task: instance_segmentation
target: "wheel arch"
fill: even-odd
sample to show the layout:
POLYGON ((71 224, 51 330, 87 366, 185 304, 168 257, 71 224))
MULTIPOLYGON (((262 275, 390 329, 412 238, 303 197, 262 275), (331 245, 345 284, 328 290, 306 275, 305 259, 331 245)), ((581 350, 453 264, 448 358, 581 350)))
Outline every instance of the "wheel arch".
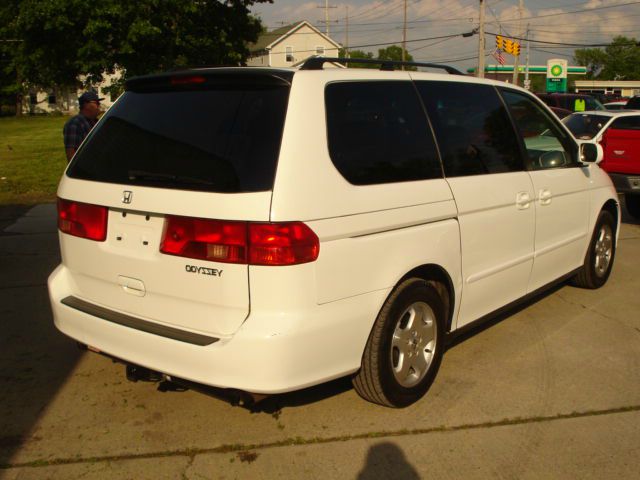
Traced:
POLYGON ((620 210, 618 202, 612 199, 608 199, 604 204, 601 209, 601 211, 608 211, 612 215, 616 222, 616 228, 620 223, 620 210))
POLYGON ((396 286, 400 284, 408 278, 421 278, 432 285, 440 295, 444 304, 447 315, 445 331, 450 332, 452 327, 455 302, 455 290, 453 282, 450 275, 442 266, 435 264, 426 264, 417 267, 408 272, 397 282, 396 286))

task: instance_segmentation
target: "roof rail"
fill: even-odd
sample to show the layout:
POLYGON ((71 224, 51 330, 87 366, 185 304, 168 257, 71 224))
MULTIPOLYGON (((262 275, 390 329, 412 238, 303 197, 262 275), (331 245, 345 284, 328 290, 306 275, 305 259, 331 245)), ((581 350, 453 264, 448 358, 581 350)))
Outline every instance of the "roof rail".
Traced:
POLYGON ((441 69, 445 70, 448 74, 463 75, 465 74, 453 67, 445 65, 430 63, 393 61, 389 60, 373 59, 346 58, 332 57, 327 57, 311 56, 300 66, 300 70, 322 70, 325 63, 330 62, 347 63, 376 64, 381 65, 379 70, 392 71, 399 66, 406 66, 425 67, 441 69))

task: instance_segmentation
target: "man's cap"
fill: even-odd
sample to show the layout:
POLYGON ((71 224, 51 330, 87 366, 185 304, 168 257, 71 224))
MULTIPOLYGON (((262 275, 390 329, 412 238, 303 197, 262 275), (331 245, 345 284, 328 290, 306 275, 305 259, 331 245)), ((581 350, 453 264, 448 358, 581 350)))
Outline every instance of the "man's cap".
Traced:
POLYGON ((100 102, 101 101, 105 99, 103 98, 99 98, 96 92, 92 91, 91 91, 83 93, 78 100, 80 105, 82 105, 87 102, 96 101, 100 102))

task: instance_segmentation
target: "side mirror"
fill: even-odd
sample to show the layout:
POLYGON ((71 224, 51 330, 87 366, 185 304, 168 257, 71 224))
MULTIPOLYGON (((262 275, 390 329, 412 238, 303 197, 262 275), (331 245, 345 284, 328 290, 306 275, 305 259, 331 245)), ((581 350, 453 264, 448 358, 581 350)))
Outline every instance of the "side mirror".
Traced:
POLYGON ((550 168, 555 168, 565 166, 567 162, 564 152, 555 150, 554 150, 543 153, 539 158, 539 163, 541 167, 545 169, 550 168))
POLYGON ((597 143, 585 142, 580 144, 580 161, 583 163, 600 163, 603 158, 603 150, 601 145, 597 143))

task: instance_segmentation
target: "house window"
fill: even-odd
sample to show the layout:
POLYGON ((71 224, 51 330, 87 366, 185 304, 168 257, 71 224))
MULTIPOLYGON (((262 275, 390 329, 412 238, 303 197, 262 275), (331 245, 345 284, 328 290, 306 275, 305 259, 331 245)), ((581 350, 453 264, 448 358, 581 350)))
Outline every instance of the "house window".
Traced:
POLYGON ((286 61, 288 62, 292 62, 294 61, 293 52, 293 47, 286 47, 286 61))
POLYGON ((48 104, 51 105, 56 104, 56 94, 53 92, 52 92, 48 94, 48 104))
POLYGON ((325 54, 325 47, 323 46, 317 46, 316 49, 316 55, 320 56, 324 56, 325 54))

